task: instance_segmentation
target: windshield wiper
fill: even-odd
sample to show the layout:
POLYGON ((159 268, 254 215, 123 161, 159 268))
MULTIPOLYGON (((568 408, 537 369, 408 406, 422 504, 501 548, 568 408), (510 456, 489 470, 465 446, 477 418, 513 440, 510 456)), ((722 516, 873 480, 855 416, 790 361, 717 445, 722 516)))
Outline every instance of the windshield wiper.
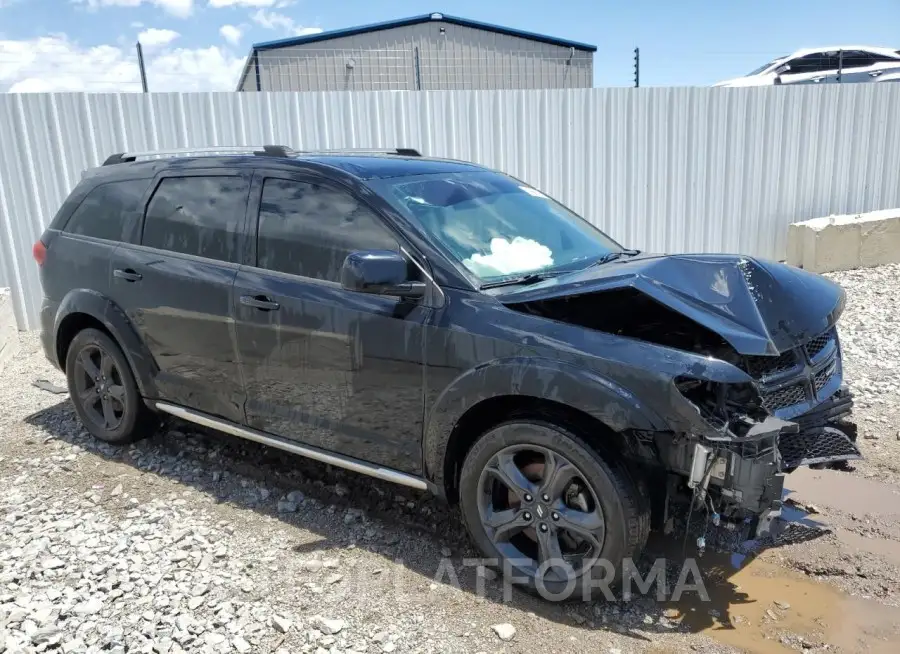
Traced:
POLYGON ((547 271, 543 272, 536 272, 523 275, 486 283, 479 286, 479 290, 483 290, 510 285, 527 284, 536 283, 563 274, 564 271, 547 271))
POLYGON ((601 257, 591 264, 593 266, 605 264, 618 259, 623 256, 635 256, 640 254, 640 250, 632 249, 625 249, 625 250, 609 252, 601 257))

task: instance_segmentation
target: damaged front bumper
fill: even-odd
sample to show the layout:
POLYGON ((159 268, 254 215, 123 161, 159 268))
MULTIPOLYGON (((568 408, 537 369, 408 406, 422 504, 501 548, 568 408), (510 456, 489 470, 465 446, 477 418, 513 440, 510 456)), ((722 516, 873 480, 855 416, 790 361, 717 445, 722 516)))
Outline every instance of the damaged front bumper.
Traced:
POLYGON ((853 402, 850 390, 842 386, 834 395, 811 410, 790 420, 786 420, 771 416, 751 426, 742 437, 721 441, 687 436, 672 443, 668 450, 668 470, 686 476, 694 496, 709 502, 714 514, 732 522, 752 523, 756 536, 763 535, 772 519, 780 513, 784 476, 800 466, 809 465, 818 467, 862 458, 856 443, 856 427, 848 420, 853 402))

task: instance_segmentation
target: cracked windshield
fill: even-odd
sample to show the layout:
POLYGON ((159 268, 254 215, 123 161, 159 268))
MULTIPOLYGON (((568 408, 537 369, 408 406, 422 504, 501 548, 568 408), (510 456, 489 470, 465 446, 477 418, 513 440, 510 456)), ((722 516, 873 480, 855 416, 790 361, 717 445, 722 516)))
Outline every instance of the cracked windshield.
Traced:
POLYGON ((458 173, 449 175, 425 175, 386 182, 392 203, 419 224, 430 238, 444 248, 470 272, 483 280, 497 279, 513 275, 542 271, 564 271, 582 268, 609 253, 622 250, 620 246, 593 226, 543 193, 505 175, 494 173, 458 173))

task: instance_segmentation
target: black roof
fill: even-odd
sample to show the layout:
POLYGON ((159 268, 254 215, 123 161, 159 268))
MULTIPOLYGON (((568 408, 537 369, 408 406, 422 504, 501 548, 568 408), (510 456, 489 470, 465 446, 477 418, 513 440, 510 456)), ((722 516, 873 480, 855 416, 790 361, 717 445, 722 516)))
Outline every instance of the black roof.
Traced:
POLYGON ((415 157, 399 157, 395 155, 374 156, 370 155, 315 155, 313 156, 302 156, 298 159, 315 162, 338 168, 356 177, 363 179, 398 177, 412 175, 439 173, 472 172, 486 169, 475 164, 461 161, 415 157))
POLYGON ((329 40, 335 38, 356 35, 429 22, 444 22, 542 42, 563 47, 568 47, 595 53, 597 46, 502 26, 448 15, 436 12, 406 18, 306 35, 253 44, 251 55, 258 51, 329 40))
POLYGON ((363 180, 426 174, 472 172, 487 169, 476 164, 463 161, 423 157, 419 155, 380 153, 355 154, 351 151, 339 152, 289 152, 282 146, 265 146, 266 151, 228 154, 208 154, 200 156, 181 156, 137 160, 138 156, 149 153, 128 154, 124 153, 110 155, 103 165, 85 172, 85 176, 111 178, 132 176, 135 170, 141 170, 144 175, 153 175, 162 170, 181 167, 185 169, 224 166, 250 166, 256 168, 278 168, 286 170, 311 164, 315 167, 326 166, 339 170, 346 174, 363 180), (275 150, 285 150, 281 155, 275 150))

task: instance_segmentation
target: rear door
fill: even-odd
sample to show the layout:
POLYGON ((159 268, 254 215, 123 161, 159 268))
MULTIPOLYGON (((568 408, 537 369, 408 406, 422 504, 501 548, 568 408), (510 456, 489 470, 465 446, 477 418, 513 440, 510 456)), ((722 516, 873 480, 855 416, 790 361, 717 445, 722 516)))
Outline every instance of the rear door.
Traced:
POLYGON ((900 59, 892 58, 863 51, 844 51, 842 59, 842 69, 837 79, 842 83, 864 83, 876 81, 882 75, 893 72, 900 72, 900 59))
POLYGON ((159 398, 237 422, 243 421, 243 386, 233 337, 232 290, 245 241, 246 208, 252 174, 245 171, 218 169, 165 172, 155 179, 143 216, 131 240, 115 250, 111 273, 111 296, 131 320, 159 367, 156 382, 159 398))
POLYGON ((400 251, 398 238, 374 211, 348 190, 304 175, 257 173, 250 204, 258 207, 258 232, 251 265, 242 268, 235 283, 236 332, 247 388, 246 417, 250 427, 409 473, 420 473, 424 377, 424 324, 432 311, 421 302, 404 301, 397 297, 371 295, 344 290, 339 283, 340 269, 347 254, 356 250, 377 249, 400 251))

